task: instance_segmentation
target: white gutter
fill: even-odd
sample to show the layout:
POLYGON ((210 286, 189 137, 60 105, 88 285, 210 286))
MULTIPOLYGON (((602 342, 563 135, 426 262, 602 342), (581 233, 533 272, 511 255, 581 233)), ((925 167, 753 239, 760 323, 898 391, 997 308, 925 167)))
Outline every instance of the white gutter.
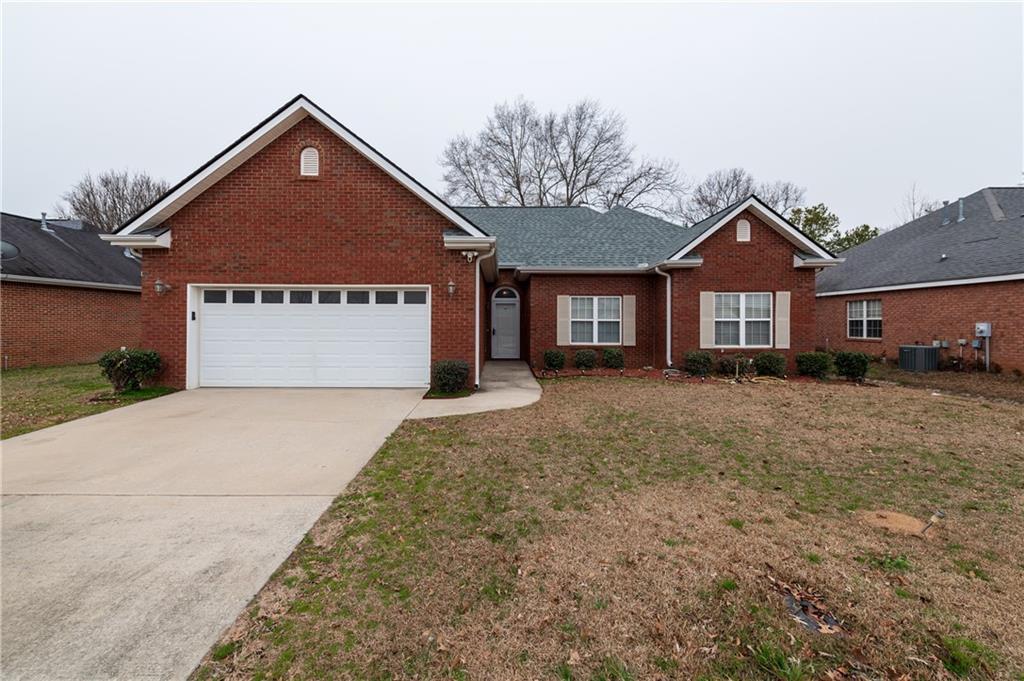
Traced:
POLYGON ((654 272, 666 278, 666 361, 668 369, 672 367, 672 326, 671 322, 672 300, 672 278, 670 274, 661 270, 659 266, 655 266, 654 272))
POLYGON ((932 281, 898 285, 873 287, 816 293, 816 297, 825 297, 868 293, 938 287, 992 283, 1008 281, 1024 280, 1024 273, 1016 273, 1014 274, 972 278, 932 281))
POLYGON ((171 230, 168 230, 159 235, 147 234, 101 234, 100 239, 115 246, 119 246, 134 249, 144 249, 151 248, 166 249, 170 248, 171 242, 171 230))
POLYGON ((0 280, 18 283, 24 283, 82 288, 131 292, 141 292, 141 286, 76 280, 71 280, 11 274, 0 274, 0 280))
POLYGON ((661 262, 653 267, 645 263, 632 267, 581 267, 545 266, 519 267, 515 269, 515 274, 642 274, 656 271, 660 267, 668 269, 685 268, 693 268, 701 266, 703 262, 703 257, 693 257, 679 260, 661 262))
POLYGON ((481 366, 480 339, 481 326, 480 291, 482 261, 494 257, 496 253, 496 244, 492 242, 491 246, 488 252, 479 256, 477 259, 475 273, 475 302, 476 312, 474 342, 475 344, 475 356, 474 360, 475 372, 475 385, 478 390, 480 383, 481 366))
POLYGON ((846 258, 833 258, 829 259, 815 258, 808 258, 804 259, 794 254, 793 258, 794 268, 822 268, 835 266, 845 262, 846 258))

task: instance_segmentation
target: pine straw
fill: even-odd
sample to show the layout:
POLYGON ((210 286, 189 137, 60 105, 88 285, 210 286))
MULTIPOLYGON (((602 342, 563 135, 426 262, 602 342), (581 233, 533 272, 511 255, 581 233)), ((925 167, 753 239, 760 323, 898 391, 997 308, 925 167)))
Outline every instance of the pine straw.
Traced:
POLYGON ((964 640, 977 652, 966 667, 976 677, 1012 678, 1024 668, 1024 629, 1015 614, 1024 600, 1024 535, 1018 522, 1024 511, 1024 415, 1016 405, 924 395, 914 390, 843 385, 696 385, 598 378, 548 382, 540 403, 509 412, 405 423, 313 529, 308 537, 221 640, 230 652, 222 660, 205 659, 196 678, 438 678, 533 679, 752 677, 812 678, 857 669, 844 678, 941 678, 964 640), (815 634, 793 620, 767 575, 819 594, 846 633, 834 636, 815 634), (949 516, 923 539, 868 526, 856 510, 887 509, 925 520, 938 507, 949 516))

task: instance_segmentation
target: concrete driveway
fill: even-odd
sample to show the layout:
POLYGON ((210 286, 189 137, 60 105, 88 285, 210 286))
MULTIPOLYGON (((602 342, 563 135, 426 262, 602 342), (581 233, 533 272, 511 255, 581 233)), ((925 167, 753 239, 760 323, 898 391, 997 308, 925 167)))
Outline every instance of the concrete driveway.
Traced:
POLYGON ((4 679, 184 678, 289 553, 313 523, 422 398, 421 390, 203 389, 179 393, 74 421, 4 441, 2 458, 2 630, 0 674, 4 679))

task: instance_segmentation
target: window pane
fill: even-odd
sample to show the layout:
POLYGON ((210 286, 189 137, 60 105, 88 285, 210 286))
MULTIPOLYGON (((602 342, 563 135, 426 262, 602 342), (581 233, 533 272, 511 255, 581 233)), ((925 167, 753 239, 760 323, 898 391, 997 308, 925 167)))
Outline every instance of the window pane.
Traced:
POLYGON ((598 342, 603 343, 619 343, 619 331, 620 323, 617 321, 598 321, 598 342))
POLYGON ((265 290, 261 292, 261 303, 266 304, 279 304, 283 303, 284 297, 284 291, 280 290, 265 290))
POLYGON ((404 304, 426 304, 426 291, 405 291, 403 297, 404 304))
POLYGON ((848 322, 848 337, 863 337, 863 320, 850 319, 848 322))
POLYGON ((848 319, 857 319, 863 317, 864 309, 864 301, 850 301, 848 304, 848 319))
POLYGON ((620 320, 620 299, 616 297, 604 297, 598 299, 598 319, 620 320))
POLYGON ((397 304, 398 300, 398 291, 375 291, 375 304, 397 304))
POLYGON ((770 321, 747 321, 745 324, 745 345, 750 346, 757 346, 759 345, 766 346, 770 344, 770 321))
POLYGON ((739 345, 739 321, 715 321, 715 345, 739 345))
POLYGON ((251 304, 255 303, 255 291, 251 290, 236 290, 232 292, 232 303, 237 304, 251 304))
POLYGON ((331 290, 318 291, 318 304, 340 304, 341 300, 341 291, 331 290))
POLYGON ((766 319, 770 318, 771 308, 770 294, 747 294, 745 297, 745 317, 748 319, 766 319))
POLYGON ((369 291, 348 291, 346 299, 348 304, 369 304, 369 291))
POLYGON ((878 319, 876 320, 868 320, 866 323, 866 337, 871 338, 882 338, 882 320, 878 319))
POLYGON ((494 298, 505 299, 513 299, 517 298, 517 293, 512 289, 508 288, 504 288, 497 291, 494 298))
POLYGON ((227 299, 227 292, 222 290, 205 290, 203 299, 204 303, 226 303, 227 299))
POLYGON ((716 294, 715 299, 715 317, 718 319, 739 319, 740 315, 740 294, 716 294))
POLYGON ((312 304, 312 296, 313 292, 309 290, 293 290, 289 292, 289 300, 291 304, 312 304))
POLYGON ((591 322, 587 321, 573 321, 571 324, 571 343, 589 343, 593 342, 593 326, 591 322))
POLYGON ((593 298, 585 297, 573 297, 571 300, 571 319, 593 319, 593 298))
POLYGON ((882 315, 882 307, 881 300, 870 300, 866 302, 866 317, 880 319, 882 315))

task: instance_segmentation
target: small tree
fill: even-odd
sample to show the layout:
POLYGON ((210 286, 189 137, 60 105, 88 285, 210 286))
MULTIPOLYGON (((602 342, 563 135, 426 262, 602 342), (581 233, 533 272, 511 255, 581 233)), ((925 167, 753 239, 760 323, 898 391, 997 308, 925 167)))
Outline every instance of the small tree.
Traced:
POLYGON ((61 197, 68 205, 58 204, 56 210, 59 217, 69 219, 81 219, 95 226, 104 232, 112 232, 164 194, 168 188, 167 181, 156 179, 144 172, 136 172, 109 170, 94 176, 88 173, 61 197))
POLYGON ((822 203, 807 207, 798 207, 791 210, 788 217, 789 221, 814 240, 833 253, 837 253, 865 242, 878 235, 878 230, 865 224, 845 232, 841 230, 839 217, 822 203))

